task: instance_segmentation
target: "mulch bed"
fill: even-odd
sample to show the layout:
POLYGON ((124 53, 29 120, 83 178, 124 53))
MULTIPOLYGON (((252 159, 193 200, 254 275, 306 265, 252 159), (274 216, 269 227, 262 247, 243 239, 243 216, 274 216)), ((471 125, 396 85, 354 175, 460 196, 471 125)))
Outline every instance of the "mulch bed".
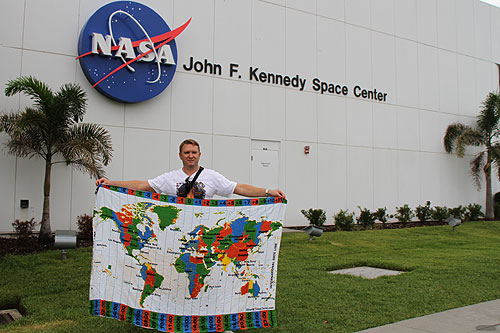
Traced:
MULTIPOLYGON (((38 237, 33 236, 21 241, 15 238, 11 237, 0 237, 0 259, 9 254, 14 255, 23 255, 36 253, 54 249, 53 241, 48 244, 42 244, 38 242, 38 237)), ((92 241, 80 239, 78 239, 78 247, 84 247, 92 245, 92 241)))
POLYGON ((31 237, 22 241, 15 238, 8 238, 0 237, 0 258, 1 258, 8 254, 17 255, 22 255, 40 252, 48 250, 53 248, 53 243, 45 245, 38 242, 38 238, 34 237, 31 237))
MULTIPOLYGON (((406 223, 406 227, 402 222, 388 222, 384 224, 380 223, 375 223, 372 228, 376 230, 387 229, 396 229, 413 227, 436 226, 442 225, 446 225, 448 223, 445 221, 427 221, 423 223, 419 221, 410 222, 406 223)), ((322 227, 324 232, 332 232, 338 230, 335 225, 325 225, 322 227)), ((366 229, 356 223, 353 227, 353 231, 361 231, 366 229)), ((299 230, 303 230, 308 226, 292 226, 286 228, 292 229, 299 230)))

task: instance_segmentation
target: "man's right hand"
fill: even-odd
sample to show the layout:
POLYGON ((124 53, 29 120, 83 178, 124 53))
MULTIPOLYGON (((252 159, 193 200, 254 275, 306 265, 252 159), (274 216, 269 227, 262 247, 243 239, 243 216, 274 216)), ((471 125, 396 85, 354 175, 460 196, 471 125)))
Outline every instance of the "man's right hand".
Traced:
POLYGON ((108 179, 103 177, 104 178, 100 178, 96 180, 96 186, 100 186, 101 185, 106 184, 110 181, 108 179))
POLYGON ((122 187, 135 190, 146 191, 151 192, 155 192, 155 190, 150 186, 148 181, 138 180, 117 181, 115 180, 113 181, 103 177, 101 178, 96 180, 96 186, 105 185, 115 186, 122 187))

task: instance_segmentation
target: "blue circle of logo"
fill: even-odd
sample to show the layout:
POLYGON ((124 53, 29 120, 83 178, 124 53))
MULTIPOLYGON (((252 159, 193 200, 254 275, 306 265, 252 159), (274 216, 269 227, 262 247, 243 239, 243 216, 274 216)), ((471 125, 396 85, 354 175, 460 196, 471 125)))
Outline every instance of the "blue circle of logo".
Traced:
MULTIPOLYGON (((78 48, 80 64, 85 75, 93 87, 106 96, 120 102, 131 103, 144 101, 153 98, 162 92, 171 82, 175 73, 177 64, 177 47, 174 39, 182 30, 176 29, 172 31, 162 17, 150 8, 140 3, 129 1, 117 1, 106 5, 100 8, 90 17, 80 33, 78 48)), ((188 21, 183 27, 187 26, 188 21)))

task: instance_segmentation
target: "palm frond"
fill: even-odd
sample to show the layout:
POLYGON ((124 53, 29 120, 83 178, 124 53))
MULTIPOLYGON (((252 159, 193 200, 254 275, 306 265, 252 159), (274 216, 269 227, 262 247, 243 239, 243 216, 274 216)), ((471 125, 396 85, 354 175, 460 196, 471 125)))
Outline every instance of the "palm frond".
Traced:
POLYGON ((490 92, 487 97, 482 103, 480 112, 477 118, 477 124, 479 129, 482 133, 491 137, 498 128, 500 117, 500 113, 498 109, 500 106, 500 98, 498 94, 490 92))
POLYGON ((74 122, 78 122, 82 120, 86 110, 87 101, 86 92, 77 84, 70 83, 68 84, 64 84, 56 95, 56 100, 61 101, 65 108, 65 111, 70 113, 71 117, 74 122))
POLYGON ((44 146, 40 143, 42 141, 36 140, 33 136, 28 135, 18 138, 12 138, 8 140, 5 144, 8 150, 8 153, 14 155, 14 156, 23 158, 28 157, 28 158, 37 157, 45 158, 47 154, 44 146))
POLYGON ((483 170, 484 163, 484 159, 485 151, 478 153, 473 160, 471 160, 470 164, 471 170, 470 168, 471 175, 473 179, 473 184, 477 187, 475 188, 480 189, 481 185, 481 173, 483 170))
POLYGON ((458 138, 466 129, 471 128, 468 126, 464 125, 460 123, 454 123, 450 125, 449 125, 446 131, 445 135, 443 139, 443 142, 446 152, 451 153, 458 138))
POLYGON ((462 157, 464 156, 466 146, 480 146, 484 144, 484 138, 482 134, 476 130, 469 127, 466 127, 461 134, 457 137, 456 141, 456 148, 455 148, 457 156, 462 157))
POLYGON ((7 86, 5 89, 5 96, 12 96, 18 93, 22 93, 27 96, 34 100, 36 106, 44 110, 50 109, 49 105, 52 101, 54 97, 53 91, 44 83, 31 76, 22 76, 18 78, 7 82, 7 86))
POLYGON ((105 171, 102 165, 85 159, 79 159, 71 161, 69 164, 74 168, 84 173, 88 173, 91 178, 97 179, 105 176, 105 171))
POLYGON ((4 114, 0 116, 0 131, 4 131, 9 135, 9 139, 6 143, 9 153, 10 153, 18 157, 32 157, 37 155, 44 156, 47 154, 46 139, 46 134, 44 130, 45 119, 45 115, 38 110, 29 108, 24 111, 10 114, 4 114))
POLYGON ((496 144, 489 148, 490 156, 492 163, 495 167, 497 171, 497 175, 499 180, 500 180, 500 144, 496 144))
POLYGON ((61 141, 58 145, 58 150, 61 152, 67 163, 96 177, 104 175, 103 166, 108 165, 112 158, 112 149, 111 138, 107 130, 97 124, 81 123, 71 127, 68 131, 64 141, 61 141))
POLYGON ((0 115, 0 132, 4 132, 10 135, 15 129, 17 120, 20 116, 20 114, 18 113, 11 113, 9 114, 4 114, 0 115))
POLYGON ((13 131, 20 132, 30 130, 36 130, 42 133, 47 133, 48 129, 48 120, 46 114, 39 110, 27 107, 24 112, 20 112, 15 124, 16 129, 13 131))

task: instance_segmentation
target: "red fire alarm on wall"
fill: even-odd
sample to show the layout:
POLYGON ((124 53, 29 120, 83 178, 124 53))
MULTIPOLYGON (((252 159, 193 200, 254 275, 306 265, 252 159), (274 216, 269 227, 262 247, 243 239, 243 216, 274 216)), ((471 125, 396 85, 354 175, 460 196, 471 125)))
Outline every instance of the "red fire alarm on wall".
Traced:
POLYGON ((304 146, 304 154, 309 154, 310 150, 310 146, 304 146))

